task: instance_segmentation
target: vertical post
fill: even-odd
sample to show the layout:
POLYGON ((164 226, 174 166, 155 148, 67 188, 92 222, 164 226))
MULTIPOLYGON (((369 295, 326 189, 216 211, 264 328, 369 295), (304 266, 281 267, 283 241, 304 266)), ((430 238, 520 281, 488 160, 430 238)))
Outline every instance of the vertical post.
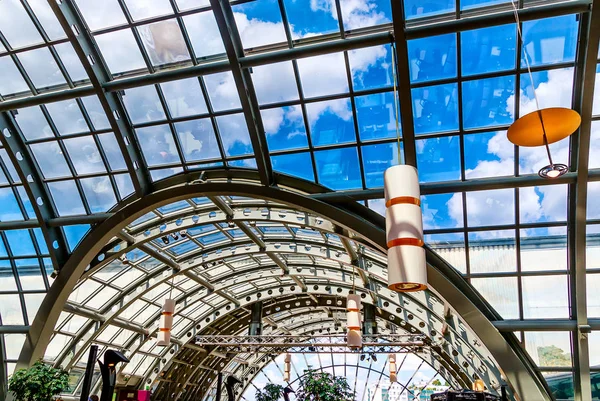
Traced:
POLYGON ((263 304, 261 300, 251 305, 251 321, 249 327, 249 335, 254 336, 262 334, 262 314, 263 304))
POLYGON ((375 316, 376 316, 375 306, 371 304, 363 304, 363 313, 364 317, 363 328, 363 335, 373 335, 377 334, 377 325, 375 316))
POLYGON ((98 349, 98 345, 91 345, 90 348, 89 354, 83 381, 80 399, 80 401, 87 401, 88 399, 91 386, 91 382, 93 377, 94 369, 97 357, 98 349))
POLYGON ((220 372, 219 371, 217 379, 216 396, 215 401, 220 401, 221 397, 222 383, 222 373, 220 372))

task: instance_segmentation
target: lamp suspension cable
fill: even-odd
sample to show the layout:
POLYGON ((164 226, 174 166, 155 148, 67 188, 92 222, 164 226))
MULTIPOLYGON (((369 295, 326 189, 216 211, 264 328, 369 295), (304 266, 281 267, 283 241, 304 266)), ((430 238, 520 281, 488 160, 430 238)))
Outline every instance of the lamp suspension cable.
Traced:
POLYGON ((396 46, 394 42, 392 45, 392 65, 393 85, 394 107, 395 121, 395 125, 397 141, 397 150, 398 164, 403 164, 402 156, 401 151, 401 140, 399 122, 399 102, 398 98, 397 69, 396 50, 396 46))

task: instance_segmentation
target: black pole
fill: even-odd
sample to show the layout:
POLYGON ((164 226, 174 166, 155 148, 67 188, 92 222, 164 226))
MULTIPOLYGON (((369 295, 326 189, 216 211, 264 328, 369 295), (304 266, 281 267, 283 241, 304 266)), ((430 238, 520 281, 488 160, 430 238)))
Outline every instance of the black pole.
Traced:
POLYGON ((91 389, 91 383, 93 376, 95 363, 97 358, 98 349, 98 345, 91 345, 82 386, 80 401, 87 401, 89 397, 90 387, 91 389))
POLYGON ((104 363, 98 361, 99 364, 103 382, 102 387, 102 393, 99 401, 111 401, 116 383, 116 364, 120 362, 129 362, 129 359, 119 351, 112 350, 108 349, 104 354, 104 363))
POLYGON ((242 382, 236 377, 232 375, 227 378, 225 385, 228 397, 228 401, 235 401, 234 386, 242 382))
POLYGON ((220 401, 221 397, 222 383, 222 373, 220 372, 218 373, 217 382, 217 391, 215 401, 220 401))
POLYGON ((502 385, 501 388, 501 400, 504 401, 509 401, 508 398, 507 391, 507 387, 506 385, 502 385))

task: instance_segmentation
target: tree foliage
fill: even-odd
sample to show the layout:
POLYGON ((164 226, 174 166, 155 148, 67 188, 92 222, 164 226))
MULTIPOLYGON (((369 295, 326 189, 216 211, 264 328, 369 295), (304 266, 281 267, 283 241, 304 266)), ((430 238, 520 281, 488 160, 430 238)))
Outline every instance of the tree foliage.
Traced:
POLYGON ((296 392, 296 401, 355 401, 355 394, 351 389, 345 377, 335 376, 325 372, 319 372, 312 370, 307 370, 304 375, 300 380, 299 388, 296 392))
POLYGON ((550 345, 548 346, 540 346, 537 348, 539 360, 539 365, 549 367, 562 367, 571 365, 571 361, 570 354, 566 353, 560 348, 554 345, 550 345))
POLYGON ((255 397, 257 401, 275 401, 279 400, 283 393, 284 386, 279 385, 270 383, 265 386, 263 390, 258 390, 255 397))
POLYGON ((31 367, 27 369, 19 369, 9 378, 9 389, 13 394, 17 401, 51 401, 53 397, 68 388, 69 382, 68 383, 69 376, 67 372, 60 369, 56 369, 39 361, 31 367))

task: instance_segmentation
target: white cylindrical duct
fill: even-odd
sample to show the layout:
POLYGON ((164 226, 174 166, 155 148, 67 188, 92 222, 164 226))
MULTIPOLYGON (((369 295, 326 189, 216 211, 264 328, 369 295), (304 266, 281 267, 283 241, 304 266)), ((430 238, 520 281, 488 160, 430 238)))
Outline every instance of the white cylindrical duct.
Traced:
POLYGON ((417 171, 415 167, 407 165, 397 165, 387 169, 384 174, 384 189, 386 205, 386 228, 388 252, 388 289, 399 292, 408 292, 425 290, 427 286, 425 252, 423 248, 423 233, 422 214, 420 206, 420 191, 417 171))
POLYGON ((169 344, 171 336, 171 331, 173 324, 173 317, 175 309, 175 300, 168 298, 164 300, 157 339, 157 346, 165 346, 169 344))
POLYGON ((356 311, 348 311, 347 314, 347 328, 350 330, 360 330, 361 328, 360 313, 356 311))
POLYGON ((348 330, 347 337, 347 343, 348 347, 353 348, 358 348, 362 347, 362 335, 360 331, 361 330, 348 330))
POLYGON ((285 371, 283 375, 283 380, 287 382, 291 381, 290 380, 290 373, 289 371, 285 371))
POLYGON ((347 297, 347 310, 350 311, 360 311, 361 307, 362 307, 361 302, 361 298, 359 294, 349 294, 347 297))

